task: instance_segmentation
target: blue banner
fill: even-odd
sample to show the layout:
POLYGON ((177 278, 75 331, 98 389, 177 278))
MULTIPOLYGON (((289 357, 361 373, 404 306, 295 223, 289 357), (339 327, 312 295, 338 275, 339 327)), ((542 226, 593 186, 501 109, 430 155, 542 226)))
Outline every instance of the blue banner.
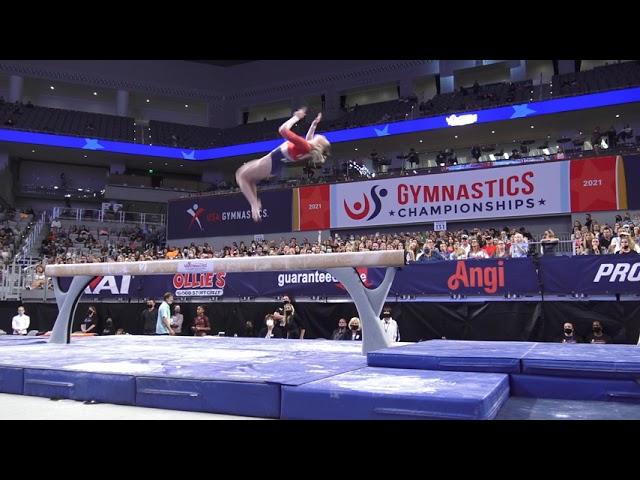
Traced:
POLYGON ((544 257, 540 259, 541 276, 543 283, 543 289, 546 294, 617 294, 621 293, 632 294, 640 294, 640 255, 634 254, 616 255, 593 256, 589 255, 569 257, 544 257))
MULTIPOLYGON (((438 261, 422 264, 410 264, 398 271, 390 291, 389 296, 415 296, 461 294, 467 296, 503 296, 507 294, 527 295, 540 293, 570 295, 578 293, 608 295, 621 293, 640 294, 640 255, 624 255, 557 257, 543 257, 539 261, 530 258, 453 261, 438 261)), ((315 296, 348 297, 344 287, 328 273, 323 271, 289 271, 283 272, 227 273, 188 273, 160 276, 112 276, 96 277, 85 291, 86 295, 101 298, 117 296, 136 298, 161 298, 165 292, 172 292, 177 299, 223 297, 271 297, 287 295, 310 297, 315 296)), ((381 268, 362 268, 358 270, 364 284, 371 288, 377 287, 383 279, 385 270, 381 268)), ((69 285, 71 278, 63 278, 63 289, 69 285)))
POLYGON ((252 220, 250 206, 243 194, 216 195, 186 198, 168 202, 167 232, 167 240, 234 235, 289 232, 293 231, 292 218, 293 199, 292 190, 274 190, 261 192, 260 197, 262 204, 262 221, 257 223, 252 220))
MULTIPOLYGON (((281 272, 229 273, 181 273, 163 276, 112 276, 96 277, 84 293, 101 297, 114 296, 127 296, 135 298, 159 298, 166 292, 172 292, 176 298, 243 297, 273 297, 285 294, 308 297, 315 296, 348 297, 344 287, 329 273, 322 271, 289 271, 281 272)), ((503 295, 507 293, 534 294, 539 292, 537 276, 533 261, 526 259, 497 259, 466 261, 438 261, 425 264, 411 264, 398 271, 390 291, 390 296, 413 295, 447 295, 453 293, 468 295, 503 295)), ((385 268, 362 268, 358 271, 366 287, 376 288, 384 278, 385 268)))

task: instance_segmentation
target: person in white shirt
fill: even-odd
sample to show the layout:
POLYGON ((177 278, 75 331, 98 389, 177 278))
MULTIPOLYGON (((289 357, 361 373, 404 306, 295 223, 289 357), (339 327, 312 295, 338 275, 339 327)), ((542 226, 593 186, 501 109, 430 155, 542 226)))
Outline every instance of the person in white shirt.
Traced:
POLYGON ((23 306, 19 306, 18 309, 18 315, 14 316, 12 320, 12 327, 14 335, 26 335, 30 324, 30 317, 27 315, 25 315, 25 310, 23 306))
POLYGON ((390 309, 385 308, 383 311, 383 317, 381 321, 382 328, 385 335, 393 342, 400 342, 400 336, 397 322, 391 317, 391 313, 390 309))
POLYGON ((181 329, 183 322, 183 316, 181 313, 181 309, 179 305, 174 306, 174 313, 171 319, 171 326, 173 330, 174 330, 176 334, 181 334, 181 329))
POLYGON ((510 253, 512 258, 518 258, 527 257, 528 251, 528 243, 521 233, 516 233, 513 237, 513 242, 510 248, 510 253))

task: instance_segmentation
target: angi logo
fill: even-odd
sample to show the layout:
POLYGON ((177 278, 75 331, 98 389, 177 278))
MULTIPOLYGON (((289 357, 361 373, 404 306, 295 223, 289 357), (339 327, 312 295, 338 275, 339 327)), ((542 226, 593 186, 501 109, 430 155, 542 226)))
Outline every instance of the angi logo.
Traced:
MULTIPOLYGON (((371 207, 369 197, 363 193, 364 203, 356 201, 353 206, 353 211, 349 206, 345 200, 343 201, 344 209, 348 217, 354 220, 362 220, 369 214, 371 207)), ((382 204, 380 197, 386 197, 388 193, 387 189, 383 188, 378 192, 376 191, 379 185, 375 185, 371 188, 370 193, 371 197, 375 206, 372 213, 366 220, 369 221, 376 217, 381 212, 382 204)))
POLYGON ((483 288, 485 292, 491 294, 496 293, 499 287, 503 288, 505 286, 504 275, 504 261, 497 261, 497 267, 472 267, 467 269, 465 261, 457 261, 456 270, 454 274, 450 276, 447 283, 448 287, 451 291, 455 291, 459 289, 461 284, 466 288, 473 287, 479 287, 483 288))
POLYGON ((201 223, 199 218, 205 211, 205 209, 201 207, 199 208, 197 203, 195 204, 194 204, 192 208, 188 209, 187 212, 188 213, 192 216, 191 222, 189 223, 188 230, 190 230, 195 221, 197 223, 201 231, 205 231, 201 223))

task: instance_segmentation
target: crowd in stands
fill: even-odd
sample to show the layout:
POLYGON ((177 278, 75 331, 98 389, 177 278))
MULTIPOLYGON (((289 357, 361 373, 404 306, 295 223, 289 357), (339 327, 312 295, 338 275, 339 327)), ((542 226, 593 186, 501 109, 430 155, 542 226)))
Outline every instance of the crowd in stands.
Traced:
MULTIPOLYGON (((67 229, 54 227, 43 242, 41 251, 44 263, 82 263, 188 259, 333 253, 390 250, 403 250, 408 262, 424 263, 439 260, 481 259, 492 258, 519 258, 534 255, 558 255, 560 241, 552 230, 546 230, 538 242, 524 227, 517 228, 511 227, 481 229, 477 228, 452 231, 429 231, 340 236, 336 234, 331 238, 310 240, 306 238, 299 242, 296 238, 245 242, 236 242, 216 248, 205 241, 202 245, 191 244, 187 246, 165 245, 162 232, 146 227, 117 230, 103 228, 93 232, 81 225, 67 229)), ((584 225, 577 220, 571 237, 572 248, 565 251, 579 255, 587 255, 640 253, 640 217, 632 218, 628 213, 618 217, 613 225, 595 223, 588 214, 584 225)), ((40 288, 40 277, 33 288, 40 288)))
POLYGON ((592 220, 591 215, 587 214, 584 222, 575 221, 571 238, 574 243, 574 251, 576 255, 634 254, 640 253, 640 216, 632 217, 628 212, 623 215, 616 215, 614 225, 602 224, 592 220))
POLYGON ((27 209, 17 210, 13 208, 8 208, 0 207, 0 264, 8 264, 17 252, 20 244, 26 233, 31 227, 35 215, 32 209, 27 209))

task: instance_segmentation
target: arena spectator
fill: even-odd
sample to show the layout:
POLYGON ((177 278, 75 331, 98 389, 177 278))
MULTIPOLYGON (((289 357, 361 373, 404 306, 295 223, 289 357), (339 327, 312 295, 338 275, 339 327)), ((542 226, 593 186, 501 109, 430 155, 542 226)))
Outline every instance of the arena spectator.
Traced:
POLYGON ((546 230, 541 241, 541 251, 542 255, 556 255, 556 250, 559 243, 559 239, 555 235, 554 230, 546 230))
POLYGON ((565 322, 563 325, 563 333, 561 339, 561 343, 581 343, 581 339, 577 335, 573 323, 569 322, 565 322))
POLYGON ((400 335, 398 325, 396 321, 392 318, 392 314, 390 308, 384 307, 381 322, 382 328, 385 335, 390 341, 395 342, 400 342, 400 335))
POLYGON ((510 256, 513 258, 520 258, 528 256, 528 243, 523 237, 522 233, 516 233, 513 237, 513 242, 510 249, 510 256))
POLYGON ((362 331, 360 327, 360 321, 358 317, 352 317, 349 322, 348 326, 349 330, 349 334, 346 340, 355 341, 362 341, 362 331))
POLYGON ((592 333, 586 337, 586 343, 608 344, 613 342, 610 336, 605 334, 601 322, 596 320, 592 322, 592 333))
POLYGON ((184 317, 181 313, 181 309, 180 305, 174 305, 174 312, 171 318, 171 327, 174 331, 176 335, 180 335, 182 332, 182 326, 184 317))
POLYGON ((147 308, 141 312, 141 321, 142 327, 140 330, 143 334, 148 335, 154 335, 156 330, 157 316, 157 312, 155 309, 155 301, 152 299, 147 299, 147 308))
POLYGON ((24 306, 18 306, 18 314, 12 318, 12 329, 14 335, 26 335, 30 324, 30 317, 25 314, 25 310, 24 306))
POLYGON ((203 306, 199 305, 196 310, 196 316, 193 320, 191 329, 195 337, 196 336, 206 336, 210 334, 211 330, 210 322, 208 318, 205 314, 205 310, 203 306))
POLYGON ((331 338, 333 340, 348 340, 350 333, 347 327, 347 322, 345 318, 340 318, 338 324, 338 328, 333 331, 331 338))
POLYGON ((80 325, 80 332, 85 333, 90 333, 97 334, 98 325, 98 321, 97 312, 95 306, 91 305, 88 309, 87 313, 85 317, 80 325))
POLYGON ((274 338, 286 338, 286 332, 284 327, 279 324, 281 323, 275 321, 272 314, 265 315, 265 327, 262 328, 258 336, 260 338, 265 338, 269 339, 274 338))
POLYGON ((163 301, 160 306, 158 310, 157 320, 156 325, 156 329, 155 333, 158 335, 175 335, 175 333, 171 326, 171 313, 170 306, 173 302, 173 296, 169 291, 163 295, 163 301))

